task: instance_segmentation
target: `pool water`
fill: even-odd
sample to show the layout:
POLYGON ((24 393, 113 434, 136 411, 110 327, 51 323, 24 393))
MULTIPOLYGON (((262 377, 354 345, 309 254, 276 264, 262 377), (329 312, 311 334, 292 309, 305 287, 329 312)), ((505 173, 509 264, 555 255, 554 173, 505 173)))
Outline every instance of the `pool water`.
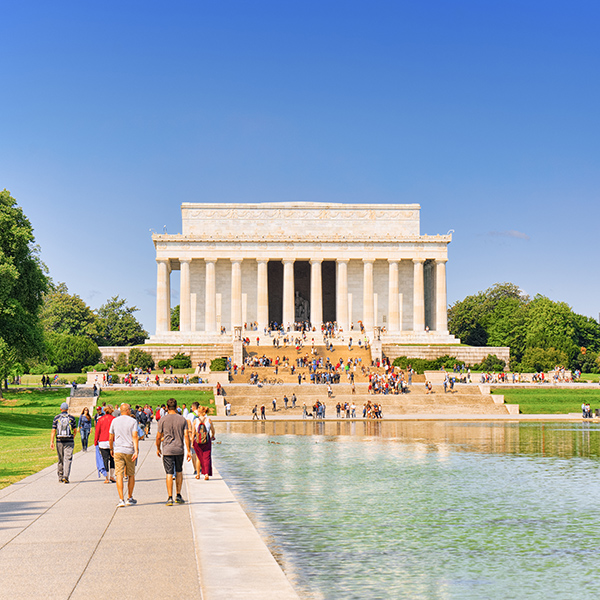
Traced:
POLYGON ((421 599, 592 598, 600 594, 600 515, 596 509, 600 496, 600 429, 593 425, 550 424, 382 423, 349 423, 298 424, 293 434, 281 423, 229 425, 214 450, 216 466, 251 517, 302 599, 399 598, 421 599))

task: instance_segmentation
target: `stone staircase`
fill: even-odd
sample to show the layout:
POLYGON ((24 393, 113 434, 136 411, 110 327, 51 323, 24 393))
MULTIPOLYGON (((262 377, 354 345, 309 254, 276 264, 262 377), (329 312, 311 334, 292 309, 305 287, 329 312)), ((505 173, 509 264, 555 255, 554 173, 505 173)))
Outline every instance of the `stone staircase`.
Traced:
POLYGON ((268 415, 272 415, 272 401, 274 397, 277 401, 278 413, 293 417, 301 417, 303 402, 310 408, 318 400, 327 404, 326 416, 330 418, 336 415, 335 407, 339 400, 341 404, 354 402, 358 416, 362 416, 363 405, 369 401, 382 405, 384 416, 412 414, 458 414, 505 415, 509 414, 508 405, 503 404, 503 399, 495 399, 489 394, 482 394, 477 385, 457 385, 453 392, 444 393, 443 386, 434 386, 431 394, 426 394, 424 384, 414 383, 407 394, 389 395, 380 394, 374 395, 368 394, 368 383, 355 383, 355 395, 351 391, 351 385, 346 383, 332 385, 333 397, 328 399, 326 385, 309 383, 300 385, 289 383, 261 386, 242 384, 225 385, 226 398, 216 397, 217 416, 224 416, 224 400, 231 402, 231 415, 251 417, 251 412, 254 405, 265 405, 268 415), (283 398, 286 394, 291 404, 291 397, 295 392, 297 399, 296 409, 284 409, 283 398))
MULTIPOLYGON (((66 400, 69 405, 68 413, 78 418, 86 406, 89 410, 90 414, 93 416, 95 407, 99 396, 94 396, 92 387, 79 387, 75 389, 71 387, 70 396, 66 400)), ((99 389, 98 391, 99 395, 101 392, 99 389)))

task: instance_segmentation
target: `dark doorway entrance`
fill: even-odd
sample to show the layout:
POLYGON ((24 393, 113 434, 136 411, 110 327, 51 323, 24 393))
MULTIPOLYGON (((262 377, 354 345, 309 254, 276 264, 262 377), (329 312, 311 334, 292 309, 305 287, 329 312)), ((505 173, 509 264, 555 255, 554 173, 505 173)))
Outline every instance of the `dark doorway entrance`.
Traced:
POLYGON ((322 283, 323 305, 323 321, 326 322, 330 321, 333 322, 336 320, 336 261, 323 261, 322 266, 322 283))
POLYGON ((280 325, 283 317, 282 313, 283 293, 283 263, 280 261, 274 261, 270 260, 268 263, 268 287, 269 309, 269 323, 277 322, 280 325))
POLYGON ((295 261, 294 266, 295 298, 295 321, 310 320, 311 309, 310 304, 311 269, 309 261, 295 261), (307 314, 301 314, 304 309, 299 306, 308 307, 307 314))

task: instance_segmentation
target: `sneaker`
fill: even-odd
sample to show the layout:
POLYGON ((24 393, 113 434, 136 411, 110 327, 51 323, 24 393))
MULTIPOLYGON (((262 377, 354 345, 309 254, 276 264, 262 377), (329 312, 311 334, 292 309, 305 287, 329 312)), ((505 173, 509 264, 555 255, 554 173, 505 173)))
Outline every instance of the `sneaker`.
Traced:
POLYGON ((172 506, 174 504, 173 499, 172 497, 169 497, 166 503, 167 506, 172 506))
POLYGON ((64 477, 63 480, 64 483, 67 484, 69 483, 69 479, 66 477, 64 477))
POLYGON ((117 503, 117 508, 124 507, 126 506, 126 504, 124 500, 120 500, 118 504, 117 503))
POLYGON ((176 497, 176 502, 180 504, 186 503, 184 502, 186 501, 182 498, 181 494, 177 494, 176 497))
POLYGON ((131 497, 127 499, 126 504, 127 505, 133 505, 137 504, 137 500, 136 500, 132 497, 131 497))

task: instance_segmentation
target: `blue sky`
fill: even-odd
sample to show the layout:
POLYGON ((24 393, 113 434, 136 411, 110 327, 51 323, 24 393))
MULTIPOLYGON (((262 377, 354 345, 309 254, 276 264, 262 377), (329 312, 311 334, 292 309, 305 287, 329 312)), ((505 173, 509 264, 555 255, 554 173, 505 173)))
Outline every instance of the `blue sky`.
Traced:
POLYGON ((181 232, 181 202, 313 201, 421 204, 421 233, 456 232, 449 249, 448 294, 450 303, 502 281, 512 281, 531 294, 540 293, 568 303, 578 312, 598 318, 597 231, 600 227, 600 35, 600 3, 589 1, 446 1, 394 2, 264 1, 80 2, 25 1, 1 3, 0 187, 9 189, 32 222, 49 273, 95 308, 117 293, 142 309, 137 318, 154 334, 156 266, 150 230, 181 232))

